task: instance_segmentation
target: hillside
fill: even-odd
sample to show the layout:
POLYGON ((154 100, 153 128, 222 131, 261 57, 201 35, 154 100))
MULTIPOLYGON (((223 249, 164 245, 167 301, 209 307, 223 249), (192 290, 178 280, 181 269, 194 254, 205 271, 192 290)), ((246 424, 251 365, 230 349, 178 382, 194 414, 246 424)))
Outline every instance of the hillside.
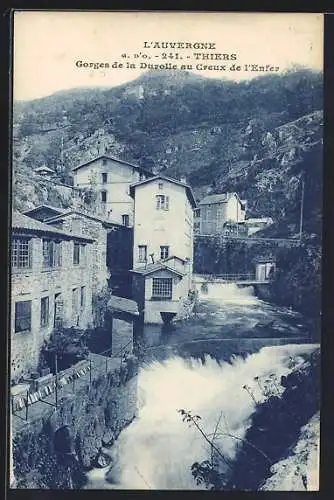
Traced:
POLYGON ((105 152, 178 178, 185 176, 194 189, 196 197, 200 199, 205 193, 236 189, 248 202, 249 216, 270 215, 278 222, 273 229, 278 233, 295 234, 299 215, 301 174, 305 179, 306 230, 311 233, 318 232, 320 218, 322 126, 322 74, 300 69, 280 75, 269 75, 238 83, 220 79, 209 79, 181 71, 149 72, 132 82, 111 89, 77 89, 59 92, 45 98, 14 104, 14 170, 17 174, 13 200, 21 209, 27 203, 20 197, 28 185, 40 202, 48 198, 48 194, 35 194, 39 187, 31 179, 32 169, 44 163, 58 171, 57 178, 71 183, 70 172, 73 166, 98 154, 105 152))

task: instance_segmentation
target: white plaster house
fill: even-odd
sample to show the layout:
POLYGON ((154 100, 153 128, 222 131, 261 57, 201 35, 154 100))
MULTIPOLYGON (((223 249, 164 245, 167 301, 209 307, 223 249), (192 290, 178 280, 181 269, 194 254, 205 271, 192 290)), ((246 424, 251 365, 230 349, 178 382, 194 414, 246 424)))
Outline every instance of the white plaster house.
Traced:
POLYGON ((193 209, 197 206, 190 186, 183 182, 160 175, 130 185, 130 193, 134 200, 133 270, 133 297, 138 303, 140 312, 143 313, 145 323, 161 323, 175 316, 180 316, 192 285, 193 247, 193 209))
POLYGON ((200 234, 207 234, 222 233, 224 229, 224 224, 229 221, 237 222, 242 222, 245 220, 246 206, 246 202, 240 199, 237 193, 233 192, 234 193, 226 193, 209 195, 203 198, 200 202, 200 234))
POLYGON ((101 155, 87 162, 81 164, 73 168, 72 173, 75 187, 83 189, 93 187, 97 192, 102 213, 106 217, 112 222, 132 227, 133 223, 133 200, 130 196, 129 191, 130 184, 154 175, 149 170, 113 157, 108 155, 101 155))

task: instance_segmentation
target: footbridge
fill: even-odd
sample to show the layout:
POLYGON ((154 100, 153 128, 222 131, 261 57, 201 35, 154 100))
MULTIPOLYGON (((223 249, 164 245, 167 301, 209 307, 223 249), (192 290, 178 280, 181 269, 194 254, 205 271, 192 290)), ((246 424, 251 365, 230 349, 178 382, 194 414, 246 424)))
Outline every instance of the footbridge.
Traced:
POLYGON ((269 279, 263 280, 256 279, 255 274, 251 273, 239 274, 193 274, 193 280, 194 284, 213 283, 219 283, 223 284, 232 283, 239 285, 249 286, 254 285, 266 285, 270 284, 272 280, 269 279))

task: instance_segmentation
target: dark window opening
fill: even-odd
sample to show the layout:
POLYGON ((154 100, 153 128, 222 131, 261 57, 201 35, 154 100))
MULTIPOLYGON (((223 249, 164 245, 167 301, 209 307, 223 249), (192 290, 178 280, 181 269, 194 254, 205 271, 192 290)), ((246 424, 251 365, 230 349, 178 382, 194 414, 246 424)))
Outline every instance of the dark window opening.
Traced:
POLYGON ((101 201, 102 203, 106 203, 107 201, 107 191, 101 191, 101 201))
POLYGON ((73 254, 73 264, 78 265, 80 261, 80 245, 78 243, 74 243, 73 254))
POLYGON ((84 308, 85 304, 85 286, 82 286, 80 290, 80 304, 81 308, 84 308))
POLYGON ((156 209, 159 210, 169 210, 169 196, 163 195, 156 195, 156 209))
POLYGON ((22 301, 15 303, 15 333, 26 331, 31 331, 31 301, 22 301))
POLYGON ((122 224, 127 227, 129 226, 129 215, 125 214, 123 215, 122 216, 122 224))
POLYGON ((57 266, 57 267, 61 266, 62 261, 61 248, 61 242, 56 242, 51 240, 43 239, 43 267, 53 267, 57 266))
POLYGON ((102 173, 102 183, 105 184, 108 182, 108 174, 106 173, 102 173))
POLYGON ((142 263, 148 262, 147 261, 147 246, 145 245, 139 245, 138 248, 138 261, 142 263))
POLYGON ((160 259, 163 260, 168 258, 169 256, 169 246, 160 246, 160 259))
POLYGON ((49 297, 44 297, 42 298, 41 299, 41 312, 40 325, 41 327, 45 327, 48 325, 49 321, 49 297))

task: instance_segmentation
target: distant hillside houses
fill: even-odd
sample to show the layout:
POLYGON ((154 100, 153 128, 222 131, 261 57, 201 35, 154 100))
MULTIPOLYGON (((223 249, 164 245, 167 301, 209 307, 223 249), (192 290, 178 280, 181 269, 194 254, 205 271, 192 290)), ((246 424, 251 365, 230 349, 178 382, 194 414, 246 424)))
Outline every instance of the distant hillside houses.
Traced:
POLYGON ((253 218, 247 219, 246 213, 247 207, 247 200, 242 200, 236 192, 229 192, 225 193, 207 195, 200 201, 199 206, 195 212, 195 227, 197 232, 203 235, 218 234, 222 234, 228 236, 250 236, 259 231, 272 224, 273 220, 269 217, 253 218))

